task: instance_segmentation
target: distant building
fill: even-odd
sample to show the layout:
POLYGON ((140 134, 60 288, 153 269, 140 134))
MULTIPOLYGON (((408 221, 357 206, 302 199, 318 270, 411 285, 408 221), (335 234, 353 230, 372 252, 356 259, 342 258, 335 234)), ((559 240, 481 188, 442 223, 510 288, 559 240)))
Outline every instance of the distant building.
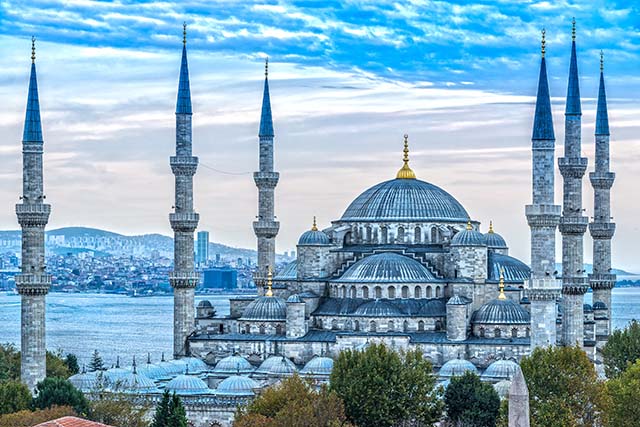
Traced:
POLYGON ((203 284, 204 288, 229 289, 237 289, 237 270, 227 266, 224 267, 218 267, 208 268, 203 271, 204 275, 204 280, 203 284))
POLYGON ((216 265, 219 265, 221 262, 221 255, 218 253, 216 253, 215 257, 215 261, 216 265))
POLYGON ((206 266, 208 262, 209 258, 208 250, 209 244, 209 231, 199 231, 197 234, 196 264, 200 266, 206 266))

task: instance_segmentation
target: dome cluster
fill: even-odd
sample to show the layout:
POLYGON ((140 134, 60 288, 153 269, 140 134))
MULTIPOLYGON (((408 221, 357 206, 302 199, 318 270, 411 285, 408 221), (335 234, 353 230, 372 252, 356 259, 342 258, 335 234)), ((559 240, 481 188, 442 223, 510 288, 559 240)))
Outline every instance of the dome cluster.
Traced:
POLYGON ((281 298, 273 296, 262 296, 249 303, 245 309, 240 320, 251 321, 282 321, 286 320, 286 302, 281 298))

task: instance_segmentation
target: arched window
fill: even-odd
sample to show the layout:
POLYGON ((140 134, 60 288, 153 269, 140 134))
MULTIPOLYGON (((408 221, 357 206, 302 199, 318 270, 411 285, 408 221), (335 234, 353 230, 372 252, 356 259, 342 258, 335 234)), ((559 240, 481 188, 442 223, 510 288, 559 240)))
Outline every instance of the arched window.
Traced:
POLYGON ((401 290, 401 294, 403 299, 409 298, 409 290, 408 286, 403 286, 401 290))
POLYGON ((414 230, 414 243, 417 244, 421 243, 421 228, 418 226, 416 226, 414 230))
POLYGON ((342 298, 346 298, 347 297, 347 293, 346 286, 343 285, 341 288, 341 296, 342 298))
POLYGON ((441 290, 440 286, 436 286, 435 291, 435 296, 436 298, 440 298, 441 296, 441 290))
POLYGON ((394 299, 396 297, 395 292, 395 287, 393 286, 389 286, 388 291, 388 296, 390 299, 394 299))
POLYGON ((389 332, 393 332, 395 328, 394 322, 393 320, 389 320, 388 323, 388 328, 387 328, 389 332))
POLYGON ((518 329, 516 328, 512 328, 511 335, 513 338, 517 338, 518 336, 518 329))
POLYGON ((347 330, 352 330, 353 327, 352 322, 351 320, 347 320, 345 323, 344 329, 347 330))
POLYGON ((404 332, 408 332, 409 328, 409 324, 408 321, 405 320, 403 323, 403 330, 404 332))
POLYGON ((331 323, 331 329, 333 330, 337 330, 338 328, 338 323, 336 319, 333 319, 331 323))
POLYGON ((422 297, 421 294, 421 288, 420 286, 416 286, 414 290, 414 298, 418 298, 418 299, 422 297))
POLYGON ((441 331, 443 325, 441 320, 436 320, 435 325, 435 330, 437 331, 441 331))
POLYGON ((525 332, 525 336, 528 337, 530 337, 530 329, 531 328, 527 327, 525 332))
POLYGON ((432 298, 432 288, 431 286, 427 286, 426 293, 426 298, 432 298))
POLYGON ((350 289, 350 298, 356 298, 357 296, 357 291, 355 286, 351 286, 350 289))
POLYGON ((323 329, 323 323, 321 318, 317 318, 317 322, 316 322, 319 329, 323 329))
POLYGON ((431 243, 438 243, 438 232, 437 227, 432 227, 431 230, 431 243))
POLYGON ((259 334, 264 335, 266 333, 266 329, 264 324, 261 324, 259 327, 259 334))
POLYGON ((372 230, 371 226, 367 226, 366 229, 366 243, 372 243, 372 230))
POLYGON ((479 336, 483 338, 485 337, 485 329, 484 327, 480 327, 479 332, 479 336))
POLYGON ((245 327, 245 332, 246 334, 250 334, 251 333, 251 329, 250 324, 246 324, 245 327))
POLYGON ((282 325, 278 324, 275 329, 276 331, 276 335, 282 335, 282 325))
POLYGON ((375 321, 371 321, 369 325, 370 332, 376 332, 377 330, 377 326, 375 321))
POLYGON ((397 228, 397 243, 404 243, 404 238, 405 232, 404 228, 400 226, 400 227, 397 228))
POLYGON ((378 299, 382 298, 382 291, 380 286, 376 286, 375 289, 375 298, 378 299))
POLYGON ((373 239, 372 243, 378 244, 378 230, 377 228, 373 230, 373 239))
POLYGON ((418 323, 418 331, 422 332, 423 330, 424 332, 424 325, 425 327, 424 321, 420 320, 418 323))
POLYGON ((380 229, 381 235, 381 243, 383 244, 387 244, 388 242, 388 230, 386 226, 382 226, 380 229))
POLYGON ((354 323, 354 330, 356 331, 360 331, 360 325, 358 320, 355 320, 354 323))
POLYGON ((369 290, 367 286, 363 286, 362 291, 362 297, 366 299, 369 298, 369 290))
POLYGON ((351 245, 352 241, 352 236, 351 232, 347 232, 344 237, 343 245, 346 246, 347 246, 351 245))
POLYGON ((495 328, 494 332, 494 336, 497 338, 501 337, 501 330, 499 328, 495 328))

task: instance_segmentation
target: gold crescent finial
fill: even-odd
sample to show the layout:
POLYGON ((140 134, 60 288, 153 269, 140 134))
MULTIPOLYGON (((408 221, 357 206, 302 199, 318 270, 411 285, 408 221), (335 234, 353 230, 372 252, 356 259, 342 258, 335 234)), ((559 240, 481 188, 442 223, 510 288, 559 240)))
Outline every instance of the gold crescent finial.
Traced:
POLYGON ((498 299, 502 300, 506 300, 506 296, 504 293, 504 286, 505 288, 504 281, 504 268, 501 268, 500 270, 499 287, 500 292, 498 298, 498 299))
POLYGON ((268 267, 267 282, 267 291, 265 295, 268 297, 272 297, 273 296, 272 287, 272 281, 273 275, 271 266, 268 267))
POLYGON ((183 22, 183 45, 187 46, 186 45, 186 40, 187 42, 186 36, 187 32, 186 30, 187 26, 186 22, 187 21, 183 22))
POLYGON ((35 49, 35 43, 36 39, 33 35, 31 40, 32 42, 32 56, 31 54, 32 63, 35 63, 36 56, 35 49))
POLYGON ((408 134, 404 134, 404 138, 403 161, 404 163, 402 167, 398 172, 396 178, 399 179, 416 179, 416 176, 413 170, 409 166, 409 155, 408 138, 408 134))
POLYGON ((473 229, 470 218, 469 218, 467 223, 466 230, 470 230, 469 231, 473 229))
POLYGON ((268 69, 269 61, 268 57, 266 57, 265 62, 265 77, 268 77, 268 69))
POLYGON ((575 16, 572 20, 572 41, 576 42, 575 41, 576 39, 576 23, 575 16))
POLYGON ((494 232, 492 220, 491 219, 489 226, 489 230, 488 232, 493 234, 494 232))
POLYGON ((546 49, 546 38, 545 40, 546 35, 546 31, 543 27, 542 31, 541 46, 541 54, 543 59, 545 57, 546 49))
POLYGON ((314 231, 318 231, 316 220, 316 216, 313 216, 313 224, 311 230, 314 231))
POLYGON ((600 52, 600 71, 603 72, 604 68, 604 54, 602 50, 600 52))

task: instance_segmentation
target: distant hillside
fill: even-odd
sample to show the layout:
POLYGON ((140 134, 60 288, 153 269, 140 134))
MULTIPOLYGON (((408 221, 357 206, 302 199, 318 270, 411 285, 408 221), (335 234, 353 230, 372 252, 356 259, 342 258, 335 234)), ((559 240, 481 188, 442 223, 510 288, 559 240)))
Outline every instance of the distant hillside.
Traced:
MULTIPOLYGON (((636 273, 628 272, 624 270, 620 269, 612 268, 612 269, 611 273, 614 274, 622 276, 632 276, 639 275, 636 273)), ((584 267, 586 271, 586 274, 591 274, 593 271, 593 265, 591 264, 586 264, 585 262, 584 267)), ((556 267, 558 272, 558 276, 562 274, 562 264, 557 262, 556 267)))
POLYGON ((65 238, 80 237, 114 237, 112 238, 121 237, 126 237, 120 234, 104 230, 86 227, 65 227, 61 228, 47 231, 46 234, 53 236, 65 236, 65 238))

